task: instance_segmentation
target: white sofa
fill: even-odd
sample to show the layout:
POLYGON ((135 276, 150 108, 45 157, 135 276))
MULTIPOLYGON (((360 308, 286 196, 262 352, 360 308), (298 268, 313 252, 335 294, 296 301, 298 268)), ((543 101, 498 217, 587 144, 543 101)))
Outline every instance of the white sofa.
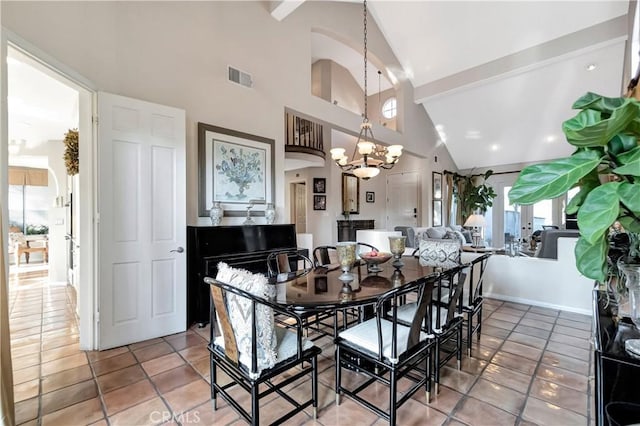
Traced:
POLYGON ((557 241, 557 251, 558 259, 551 259, 531 257, 511 257, 503 255, 494 255, 489 259, 484 279, 483 294, 488 297, 508 301, 546 307, 591 315, 592 295, 594 281, 580 274, 575 265, 574 248, 578 238, 560 237, 557 241))
MULTIPOLYGON (((400 236, 403 234, 399 231, 388 231, 385 229, 373 229, 369 230, 356 230, 356 238, 357 242, 361 242, 371 244, 379 250, 383 252, 390 252, 389 240, 388 237, 391 236, 400 236)), ((413 249, 411 249, 408 254, 412 254, 411 253, 413 249)))

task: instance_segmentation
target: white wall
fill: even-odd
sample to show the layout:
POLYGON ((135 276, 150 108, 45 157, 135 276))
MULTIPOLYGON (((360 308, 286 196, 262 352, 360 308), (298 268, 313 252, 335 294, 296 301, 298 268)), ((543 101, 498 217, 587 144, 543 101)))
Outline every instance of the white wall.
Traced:
MULTIPOLYGON (((187 215, 189 223, 197 223, 197 146, 196 123, 202 122, 275 139, 276 201, 279 223, 288 221, 288 209, 284 208, 285 200, 283 111, 288 107, 322 119, 344 129, 358 129, 362 118, 311 94, 310 32, 314 27, 336 34, 358 47, 361 43, 361 5, 341 2, 306 2, 282 22, 270 17, 267 2, 2 2, 2 25, 90 81, 100 90, 182 108, 187 111, 187 215), (226 81, 228 64, 253 74, 254 87, 249 89, 226 81)), ((408 80, 397 83, 398 102, 403 113, 400 133, 374 125, 375 136, 383 142, 404 144, 406 151, 431 159, 435 153, 449 169, 455 169, 446 151, 436 147, 436 133, 423 108, 413 102, 413 89, 408 80)), ((398 70, 400 66, 376 25, 372 21, 368 34, 369 50, 387 66, 398 70)), ((424 178, 430 181, 429 159, 420 169, 429 172, 424 178)))
POLYGON ((67 282, 66 267, 67 263, 66 242, 65 238, 66 230, 65 218, 66 214, 66 210, 64 206, 64 201, 67 191, 67 181, 66 168, 63 157, 64 149, 64 144, 62 140, 52 140, 43 145, 46 149, 49 172, 49 198, 48 202, 49 234, 49 280, 53 282, 67 282), (56 204, 56 197, 59 201, 56 204))

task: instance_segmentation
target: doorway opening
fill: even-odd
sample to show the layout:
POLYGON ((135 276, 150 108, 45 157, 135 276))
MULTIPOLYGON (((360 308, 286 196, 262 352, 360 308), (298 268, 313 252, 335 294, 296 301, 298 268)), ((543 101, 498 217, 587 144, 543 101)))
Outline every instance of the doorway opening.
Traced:
POLYGON ((78 301, 75 314, 79 317, 79 339, 82 350, 95 348, 93 256, 94 251, 92 190, 93 126, 91 120, 93 113, 93 93, 81 79, 73 79, 73 72, 63 72, 64 67, 36 48, 22 48, 29 43, 9 37, 6 50, 7 118, 7 132, 4 136, 7 141, 7 162, 2 165, 8 169, 7 187, 2 189, 3 197, 8 203, 9 246, 3 248, 8 255, 12 277, 24 273, 27 278, 30 270, 38 269, 40 275, 44 274, 49 286, 68 286, 69 292, 78 301), (79 173, 69 177, 65 160, 65 135, 71 130, 78 131, 79 137, 75 156, 70 157, 80 164, 79 173))

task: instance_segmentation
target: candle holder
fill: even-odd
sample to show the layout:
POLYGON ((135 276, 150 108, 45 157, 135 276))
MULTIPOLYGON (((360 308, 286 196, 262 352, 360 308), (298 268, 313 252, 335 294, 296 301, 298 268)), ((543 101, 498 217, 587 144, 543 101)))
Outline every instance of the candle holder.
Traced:
POLYGON ((350 283, 354 280, 354 276, 351 272, 356 260, 356 242, 338 242, 336 245, 336 249, 340 265, 343 272, 338 279, 344 283, 340 293, 349 294, 353 292, 350 283))
POLYGON ((392 273, 391 282, 394 288, 395 287, 399 287, 405 284, 405 277, 400 270, 401 269, 397 269, 392 273))
POLYGON ((388 236, 389 240, 390 250, 394 257, 394 261, 392 262, 392 266, 397 270, 403 267, 404 263, 402 262, 401 258, 405 250, 406 236, 388 236))

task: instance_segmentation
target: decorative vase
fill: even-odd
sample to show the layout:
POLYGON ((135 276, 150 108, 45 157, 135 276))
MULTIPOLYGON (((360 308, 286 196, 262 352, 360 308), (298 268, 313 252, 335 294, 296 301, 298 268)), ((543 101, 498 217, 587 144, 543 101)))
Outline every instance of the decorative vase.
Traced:
POLYGON ((220 225, 222 217, 223 217, 224 211, 220 203, 221 202, 215 202, 210 210, 210 216, 211 222, 213 226, 217 226, 220 225))
POLYGON ((392 266, 397 270, 403 267, 404 263, 402 262, 401 258, 404 253, 406 246, 406 236, 389 236, 389 243, 391 252, 394 256, 394 260, 392 266))
POLYGON ((275 219, 276 213, 274 205, 272 203, 268 203, 265 210, 265 215, 266 223, 269 224, 273 224, 275 219))
POLYGON ((343 283, 342 293, 351 293, 352 290, 349 284, 354 280, 354 275, 350 272, 355 263, 356 259, 356 242, 338 242, 336 245, 336 249, 340 265, 343 272, 339 278, 343 283))
POLYGON ((640 327, 640 263, 627 263, 618 261, 618 269, 624 274, 625 282, 625 286, 628 290, 629 304, 629 314, 631 319, 636 326, 636 327, 640 327))

